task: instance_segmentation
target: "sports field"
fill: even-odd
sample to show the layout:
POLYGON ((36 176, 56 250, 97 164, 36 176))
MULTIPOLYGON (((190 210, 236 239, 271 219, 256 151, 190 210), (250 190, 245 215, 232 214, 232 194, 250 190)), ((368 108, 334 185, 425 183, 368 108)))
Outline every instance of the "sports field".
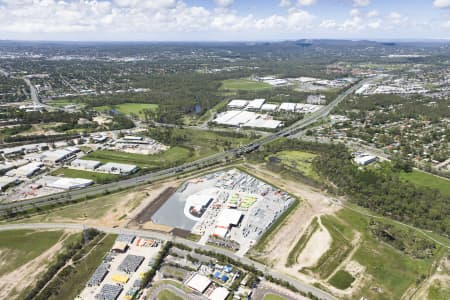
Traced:
POLYGON ((230 80, 226 80, 222 81, 222 84, 221 89, 224 90, 244 90, 249 91, 262 90, 271 89, 271 85, 267 83, 254 81, 246 79, 228 79, 230 80))
POLYGON ((139 118, 143 118, 144 115, 143 112, 144 109, 153 110, 153 111, 157 109, 158 105, 157 104, 139 103, 125 103, 125 104, 102 106, 94 107, 95 110, 102 112, 110 110, 116 110, 124 114, 134 114, 138 116, 139 118))

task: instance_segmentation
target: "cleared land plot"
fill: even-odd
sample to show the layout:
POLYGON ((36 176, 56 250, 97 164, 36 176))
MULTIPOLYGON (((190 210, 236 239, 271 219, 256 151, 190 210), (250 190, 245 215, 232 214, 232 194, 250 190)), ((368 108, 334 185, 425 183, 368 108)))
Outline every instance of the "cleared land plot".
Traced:
POLYGON ((294 247, 289 254, 286 264, 287 268, 297 263, 297 259, 300 254, 314 233, 319 228, 319 224, 316 217, 315 216, 311 223, 305 231, 294 247))
POLYGON ((12 231, 0 231, 0 276, 1 276, 14 270, 34 259, 51 247, 56 244, 63 234, 63 231, 44 231, 22 230, 16 230, 12 231))
POLYGON ((312 164, 313 160, 317 155, 312 153, 299 151, 282 151, 271 156, 273 156, 281 160, 281 163, 290 170, 294 172, 298 172, 302 175, 306 177, 315 180, 313 181, 321 182, 320 176, 313 170, 313 166, 312 164))
POLYGON ((352 298, 357 299, 363 296, 369 299, 400 299, 405 292, 410 286, 414 285, 421 276, 429 273, 432 267, 433 262, 438 255, 428 259, 414 259, 386 244, 375 239, 369 231, 369 225, 370 219, 355 212, 348 209, 343 209, 336 213, 336 217, 340 219, 346 228, 344 231, 358 230, 362 235, 361 242, 352 259, 365 267, 364 277, 371 279, 365 281, 361 288, 353 294, 352 298))
POLYGON ((112 162, 137 165, 141 168, 153 169, 157 169, 175 165, 183 162, 187 160, 191 157, 191 150, 183 147, 173 147, 168 150, 154 155, 135 154, 108 150, 103 150, 91 152, 83 158, 101 161, 103 163, 112 162))
POLYGON ((122 176, 114 174, 109 174, 96 172, 81 170, 66 168, 61 168, 56 170, 51 173, 52 176, 59 176, 71 178, 81 178, 93 180, 95 182, 101 184, 114 181, 119 179, 122 176))
POLYGON ((74 299, 83 290, 85 285, 97 267, 99 266, 107 252, 111 249, 116 239, 116 235, 108 235, 103 239, 93 245, 88 254, 74 264, 73 269, 69 276, 64 278, 65 279, 59 278, 64 281, 64 283, 59 290, 59 294, 54 295, 48 299, 74 299))
POLYGON ((143 110, 150 110, 154 111, 158 108, 157 104, 135 103, 125 103, 125 104, 102 106, 94 107, 94 109, 100 112, 110 111, 111 110, 115 110, 127 115, 134 114, 138 116, 141 120, 144 116, 143 110))
POLYGON ((332 273, 346 257, 349 253, 351 249, 351 242, 353 235, 351 231, 345 229, 345 225, 340 222, 335 218, 331 216, 322 216, 321 221, 323 225, 332 237, 332 242, 330 248, 320 258, 317 263, 313 267, 304 269, 310 270, 314 273, 318 274, 322 278, 326 278, 332 274, 332 273))
POLYGON ((353 283, 355 279, 351 274, 346 271, 342 270, 339 270, 329 281, 330 284, 339 289, 344 290, 350 287, 352 283, 353 283))
POLYGON ((247 90, 251 91, 256 90, 262 90, 271 89, 271 85, 267 83, 254 81, 246 79, 228 79, 230 80, 226 80, 222 81, 222 84, 221 89, 224 90, 247 90))
POLYGON ((408 173, 404 172, 399 173, 400 177, 413 183, 418 186, 431 188, 439 190, 444 195, 450 196, 450 181, 430 174, 419 171, 413 171, 408 173))

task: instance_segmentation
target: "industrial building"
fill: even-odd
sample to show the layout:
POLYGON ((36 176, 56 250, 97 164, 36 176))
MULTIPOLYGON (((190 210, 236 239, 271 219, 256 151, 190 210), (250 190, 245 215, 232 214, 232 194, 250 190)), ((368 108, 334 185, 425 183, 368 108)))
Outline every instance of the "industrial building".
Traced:
POLYGON ((139 169, 136 165, 124 164, 109 162, 97 168, 98 171, 108 173, 114 174, 127 175, 131 174, 135 172, 139 169))
POLYGON ((248 105, 249 101, 247 100, 233 100, 228 103, 227 107, 233 109, 243 109, 248 105))
POLYGON ((20 180, 17 178, 15 177, 4 176, 0 177, 0 191, 4 191, 10 187, 14 186, 20 183, 20 180))
POLYGON ((292 103, 284 102, 286 103, 282 103, 279 107, 278 110, 280 111, 291 112, 295 112, 296 108, 296 103, 292 103))
POLYGON ((29 178, 35 175, 42 170, 43 166, 44 166, 43 163, 39 162, 32 162, 15 169, 11 170, 5 174, 8 176, 13 177, 24 177, 29 178))
POLYGON ((209 286, 211 285, 212 281, 207 277, 203 275, 196 273, 186 281, 185 285, 196 291, 200 293, 204 293, 209 286))
POLYGON ((56 165, 60 164, 69 159, 75 157, 75 154, 81 151, 79 148, 73 147, 67 147, 69 148, 53 150, 46 151, 42 153, 34 155, 30 155, 25 157, 26 159, 35 161, 39 161, 47 165, 55 166, 56 165))
POLYGON ((83 188, 88 186, 94 184, 93 180, 84 179, 80 178, 69 178, 61 177, 47 176, 44 178, 46 182, 46 186, 57 189, 68 190, 83 188))
POLYGON ((261 108, 264 104, 266 100, 264 99, 256 99, 249 101, 247 106, 246 107, 247 110, 260 110, 261 108))
POLYGON ((354 158, 355 163, 359 164, 357 165, 365 166, 377 161, 377 157, 375 156, 364 154, 362 155, 360 155, 354 158))
POLYGON ((307 104, 320 105, 325 105, 326 103, 326 97, 323 95, 309 95, 307 98, 307 104))
POLYGON ((230 293, 226 288, 222 287, 218 287, 213 290, 213 292, 209 295, 208 299, 211 300, 223 300, 227 299, 227 298, 230 293))
POLYGON ((70 166, 73 168, 81 169, 86 170, 90 170, 92 171, 99 167, 101 164, 101 162, 92 160, 91 160, 76 159, 71 162, 70 166))
POLYGON ((219 114, 213 121, 218 124, 236 127, 243 127, 264 128, 275 129, 282 126, 283 123, 281 121, 275 120, 270 116, 256 113, 248 111, 236 110, 231 110, 219 114))
POLYGON ((272 112, 277 110, 278 109, 278 105, 276 104, 264 104, 263 106, 262 104, 261 110, 264 111, 270 111, 272 112))

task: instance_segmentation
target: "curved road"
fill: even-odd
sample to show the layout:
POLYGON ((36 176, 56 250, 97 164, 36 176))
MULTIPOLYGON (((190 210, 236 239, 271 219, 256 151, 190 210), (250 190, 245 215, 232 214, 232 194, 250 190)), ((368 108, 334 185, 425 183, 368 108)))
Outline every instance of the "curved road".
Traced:
POLYGON ((258 270, 277 279, 285 281, 289 283, 297 289, 306 293, 311 293, 318 298, 326 300, 334 300, 335 298, 326 292, 316 288, 287 275, 277 272, 260 263, 253 261, 246 257, 238 257, 232 252, 227 250, 206 245, 200 245, 193 241, 163 233, 151 231, 120 228, 116 228, 93 226, 87 226, 83 224, 63 223, 31 223, 27 224, 16 224, 0 225, 0 231, 27 229, 69 229, 82 230, 86 228, 94 228, 100 231, 113 234, 127 234, 174 242, 186 245, 194 249, 199 249, 216 252, 235 260, 240 261, 245 264, 253 266, 258 270))

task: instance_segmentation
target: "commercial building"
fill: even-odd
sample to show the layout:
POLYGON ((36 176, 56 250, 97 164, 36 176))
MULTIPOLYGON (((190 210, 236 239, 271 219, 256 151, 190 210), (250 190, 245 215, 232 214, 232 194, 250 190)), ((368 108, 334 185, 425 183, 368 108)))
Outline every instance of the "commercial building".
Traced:
POLYGON ((368 155, 363 155, 355 157, 354 161, 359 165, 364 166, 368 165, 376 161, 377 159, 377 157, 376 156, 368 155))
POLYGON ((139 169, 136 165, 124 164, 109 162, 97 168, 98 171, 108 173, 114 174, 127 175, 131 174, 135 172, 139 169))
POLYGON ((237 100, 233 100, 228 103, 227 107, 233 109, 242 109, 246 107, 248 105, 249 101, 247 100, 241 100, 235 99, 237 100))
POLYGON ((207 277, 200 274, 196 273, 186 281, 186 286, 187 286, 198 292, 203 293, 204 293, 207 288, 211 285, 212 281, 207 277))
POLYGON ((250 100, 246 108, 248 110, 260 110, 263 105, 264 104, 266 100, 264 99, 255 99, 251 101, 250 100))
POLYGON ((94 170, 97 168, 101 165, 101 162, 92 160, 74 159, 76 160, 72 161, 70 166, 73 168, 75 168, 87 170, 94 170))
POLYGON ((80 178, 68 178, 60 177, 46 176, 45 178, 47 182, 47 186, 52 188, 65 190, 69 190, 83 188, 88 186, 94 184, 93 180, 84 179, 80 178))
POLYGON ((42 168, 44 165, 40 162, 32 162, 30 163, 22 166, 16 169, 11 170, 5 175, 12 177, 25 177, 29 178, 33 176, 43 169, 42 168))
POLYGON ((0 191, 4 191, 10 187, 14 186, 20 183, 20 180, 17 178, 15 177, 4 176, 0 177, 0 191))
POLYGON ((296 108, 296 103, 292 103, 284 102, 286 103, 282 103, 279 107, 279 111, 283 111, 294 112, 296 108))

